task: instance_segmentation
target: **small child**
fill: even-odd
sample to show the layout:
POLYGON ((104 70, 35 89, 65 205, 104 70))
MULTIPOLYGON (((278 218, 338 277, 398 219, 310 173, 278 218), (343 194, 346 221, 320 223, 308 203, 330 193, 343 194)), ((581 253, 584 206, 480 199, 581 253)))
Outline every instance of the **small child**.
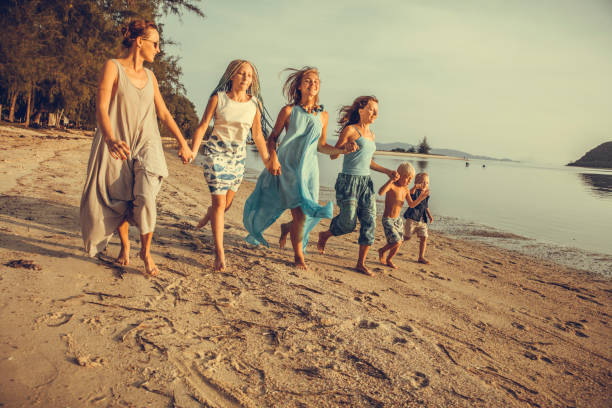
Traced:
POLYGON ((404 200, 406 200, 410 208, 416 207, 428 197, 428 190, 422 192, 415 201, 409 193, 408 185, 415 175, 415 171, 412 165, 408 163, 403 163, 398 167, 396 177, 391 178, 379 189, 379 195, 385 194, 385 207, 382 222, 387 242, 385 246, 379 249, 379 256, 380 262, 393 268, 398 268, 392 261, 403 241, 404 230, 404 223, 400 215, 404 200), (388 256, 384 255, 389 250, 388 256))
POLYGON ((415 232, 420 239, 419 257, 418 262, 424 264, 429 264, 429 262, 425 257, 425 252, 427 244, 428 232, 427 222, 433 223, 434 220, 428 208, 429 194, 429 178, 428 174, 423 172, 416 175, 414 187, 410 190, 410 199, 419 201, 419 204, 406 210, 404 217, 406 221, 404 229, 404 240, 409 240, 415 232), (419 199, 424 196, 426 197, 420 201, 419 199))

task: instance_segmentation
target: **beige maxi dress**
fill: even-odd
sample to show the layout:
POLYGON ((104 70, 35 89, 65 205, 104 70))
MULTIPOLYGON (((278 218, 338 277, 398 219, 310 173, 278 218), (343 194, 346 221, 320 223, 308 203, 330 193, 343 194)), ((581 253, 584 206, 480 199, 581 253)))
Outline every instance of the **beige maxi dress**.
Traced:
POLYGON ((150 71, 146 68, 147 82, 143 88, 138 88, 131 82, 118 60, 112 60, 118 67, 118 82, 116 91, 110 102, 109 113, 113 135, 116 139, 125 141, 130 149, 130 155, 127 160, 113 159, 110 154, 99 126, 93 140, 80 207, 80 220, 85 249, 90 256, 94 256, 99 252, 104 250, 117 227, 126 219, 139 228, 141 234, 146 234, 154 231, 156 219, 156 198, 163 178, 169 176, 161 142, 154 101, 154 89, 150 71))

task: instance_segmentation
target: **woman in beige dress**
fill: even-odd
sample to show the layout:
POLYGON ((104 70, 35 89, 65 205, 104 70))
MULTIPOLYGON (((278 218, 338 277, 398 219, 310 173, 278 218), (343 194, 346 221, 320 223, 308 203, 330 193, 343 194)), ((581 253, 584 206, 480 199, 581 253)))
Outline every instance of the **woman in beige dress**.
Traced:
POLYGON ((141 245, 140 256, 144 263, 146 274, 156 276, 159 272, 150 254, 150 247, 156 220, 156 197, 163 179, 168 173, 157 122, 158 118, 165 124, 179 143, 179 155, 185 164, 193 159, 193 155, 162 98, 155 75, 143 66, 143 62, 152 62, 159 51, 159 33, 154 23, 143 20, 134 20, 124 29, 123 54, 120 58, 109 60, 104 64, 98 89, 96 114, 98 129, 94 137, 80 209, 80 219, 85 249, 91 257, 105 249, 113 233, 117 230, 121 243, 121 249, 116 261, 121 265, 128 265, 130 248, 128 229, 130 223, 135 224, 140 230, 141 245))

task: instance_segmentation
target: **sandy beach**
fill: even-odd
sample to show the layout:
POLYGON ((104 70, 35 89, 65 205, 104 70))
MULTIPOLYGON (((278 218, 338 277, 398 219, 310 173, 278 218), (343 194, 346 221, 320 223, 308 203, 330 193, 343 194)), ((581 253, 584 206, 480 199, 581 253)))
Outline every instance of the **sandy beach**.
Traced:
POLYGON ((433 232, 427 253, 432 265, 416 264, 418 241, 405 243, 395 260, 400 269, 391 269, 378 263, 375 249, 385 244, 381 227, 367 262, 377 276, 369 277, 354 271, 358 233, 330 240, 325 255, 316 253, 316 235, 330 225, 326 219, 312 233, 307 255, 308 271, 297 271, 291 266, 292 251, 278 249, 279 221, 266 234, 272 248, 255 248, 243 241, 242 207, 254 185, 245 181, 226 217, 225 244, 229 267, 224 273, 214 273, 211 229, 197 230, 193 227, 211 201, 200 167, 182 164, 170 148, 165 154, 170 172, 158 197, 158 220, 152 251, 161 272, 156 279, 142 275, 137 229, 131 228, 132 253, 130 266, 120 267, 111 262, 120 250, 116 236, 103 257, 90 259, 83 251, 79 223, 79 203, 92 138, 83 132, 50 130, 36 131, 0 124, 0 395, 0 407, 608 407, 612 406, 612 285, 609 279, 477 243, 457 240, 433 232))

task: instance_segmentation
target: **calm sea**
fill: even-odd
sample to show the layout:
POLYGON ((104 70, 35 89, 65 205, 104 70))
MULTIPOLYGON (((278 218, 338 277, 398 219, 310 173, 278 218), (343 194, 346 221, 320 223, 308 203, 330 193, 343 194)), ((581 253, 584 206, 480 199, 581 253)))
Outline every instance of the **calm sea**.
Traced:
MULTIPOLYGON (((612 276, 612 172, 571 167, 495 161, 470 161, 468 167, 463 160, 430 159, 376 155, 375 160, 383 166, 395 169, 403 161, 410 162, 418 172, 429 172, 431 194, 430 209, 436 220, 430 229, 461 238, 474 239, 573 267, 612 276)), ((336 201, 333 188, 337 174, 341 171, 341 158, 331 161, 327 155, 319 155, 320 181, 320 199, 336 201)), ((263 167, 256 150, 249 147, 247 158, 247 180, 255 181, 263 167)), ((373 171, 373 179, 376 190, 387 180, 387 176, 373 171)), ((382 212, 384 203, 379 199, 378 212, 382 212)))

